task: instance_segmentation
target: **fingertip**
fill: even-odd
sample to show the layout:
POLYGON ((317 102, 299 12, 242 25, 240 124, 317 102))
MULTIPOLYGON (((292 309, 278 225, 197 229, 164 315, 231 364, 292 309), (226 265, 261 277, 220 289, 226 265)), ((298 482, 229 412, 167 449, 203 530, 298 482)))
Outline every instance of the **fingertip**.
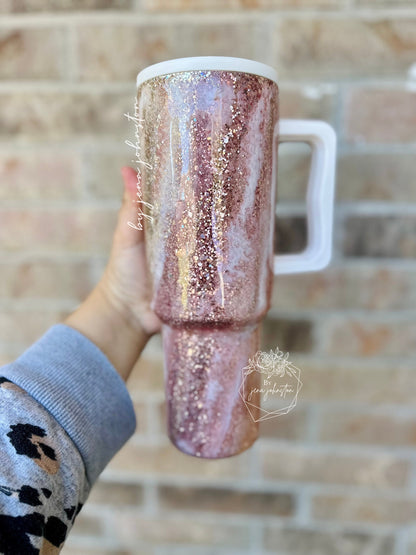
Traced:
POLYGON ((133 167, 129 166, 122 166, 121 169, 122 174, 128 175, 133 174, 133 175, 137 175, 136 171, 133 167))
POLYGON ((132 167, 128 166, 122 166, 121 169, 121 174, 123 178, 125 191, 131 196, 134 195, 137 187, 138 180, 138 176, 136 172, 132 167))
POLYGON ((134 171, 131 167, 127 166, 123 166, 122 168, 121 166, 121 174, 122 176, 125 181, 131 178, 131 172, 134 171))

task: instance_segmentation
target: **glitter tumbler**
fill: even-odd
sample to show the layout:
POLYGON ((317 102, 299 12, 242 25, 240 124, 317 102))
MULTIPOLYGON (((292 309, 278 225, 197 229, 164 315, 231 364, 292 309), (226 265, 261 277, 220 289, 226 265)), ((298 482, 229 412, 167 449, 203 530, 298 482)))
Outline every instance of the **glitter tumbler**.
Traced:
POLYGON ((335 147, 335 136, 331 127, 320 121, 279 120, 277 75, 272 67, 250 60, 226 57, 193 57, 165 61, 146 68, 137 75, 136 120, 139 124, 136 145, 137 168, 141 175, 142 197, 139 202, 142 209, 146 250, 153 288, 151 306, 162 322, 168 435, 175 446, 186 454, 207 458, 221 458, 237 454, 248 448, 257 438, 260 403, 258 388, 259 373, 252 371, 242 389, 243 369, 258 350, 260 325, 269 308, 274 274, 319 270, 328 264, 331 253, 335 147), (307 197, 308 245, 303 253, 277 256, 273 252, 278 140, 308 142, 313 150, 307 197), (251 392, 249 412, 244 396, 251 392))

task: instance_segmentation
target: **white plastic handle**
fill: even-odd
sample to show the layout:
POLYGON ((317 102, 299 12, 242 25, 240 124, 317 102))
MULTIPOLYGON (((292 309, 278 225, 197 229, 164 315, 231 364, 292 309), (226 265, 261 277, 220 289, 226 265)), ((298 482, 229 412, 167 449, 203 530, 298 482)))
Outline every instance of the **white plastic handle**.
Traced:
POLYGON ((335 178, 336 138, 333 128, 325 122, 316 120, 300 120, 282 119, 276 124, 275 135, 279 134, 279 142, 305 142, 310 144, 312 149, 311 165, 306 198, 307 210, 307 229, 308 241, 305 250, 298 254, 274 255, 274 275, 287 274, 320 270, 327 266, 331 258, 332 248, 333 213, 335 178))

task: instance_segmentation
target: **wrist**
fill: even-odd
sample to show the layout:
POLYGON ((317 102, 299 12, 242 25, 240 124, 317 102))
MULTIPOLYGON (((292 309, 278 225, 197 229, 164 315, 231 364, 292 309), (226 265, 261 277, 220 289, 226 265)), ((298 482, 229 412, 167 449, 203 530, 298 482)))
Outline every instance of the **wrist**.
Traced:
POLYGON ((67 317, 64 323, 80 332, 93 342, 108 358, 125 382, 148 340, 150 335, 144 331, 138 322, 131 319, 129 314, 111 298, 101 281, 82 304, 71 314, 67 317))

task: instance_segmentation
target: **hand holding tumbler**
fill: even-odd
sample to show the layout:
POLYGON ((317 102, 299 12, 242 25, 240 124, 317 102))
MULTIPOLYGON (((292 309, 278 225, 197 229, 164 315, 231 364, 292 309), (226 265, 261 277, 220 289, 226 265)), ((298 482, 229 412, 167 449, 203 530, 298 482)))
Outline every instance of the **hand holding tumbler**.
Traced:
MULTIPOLYGON (((239 393, 245 367, 259 348, 260 324, 269 309, 274 275, 320 270, 328 264, 331 254, 336 139, 332 127, 321 121, 279 120, 279 106, 277 76, 273 68, 255 61, 228 57, 193 57, 165 61, 146 68, 137 75, 137 116, 142 124, 138 136, 147 258, 153 286, 152 308, 162 322, 168 434, 174 445, 184 453, 205 458, 221 458, 237 454, 248 448, 258 437, 258 423, 249 412, 239 393), (277 256, 273 252, 277 153, 279 141, 298 141, 311 143, 312 161, 307 193, 308 245, 303 253, 277 256)), ((249 375, 249 389, 255 389, 258 373, 249 375)), ((260 406, 258 393, 250 403, 260 406)))

